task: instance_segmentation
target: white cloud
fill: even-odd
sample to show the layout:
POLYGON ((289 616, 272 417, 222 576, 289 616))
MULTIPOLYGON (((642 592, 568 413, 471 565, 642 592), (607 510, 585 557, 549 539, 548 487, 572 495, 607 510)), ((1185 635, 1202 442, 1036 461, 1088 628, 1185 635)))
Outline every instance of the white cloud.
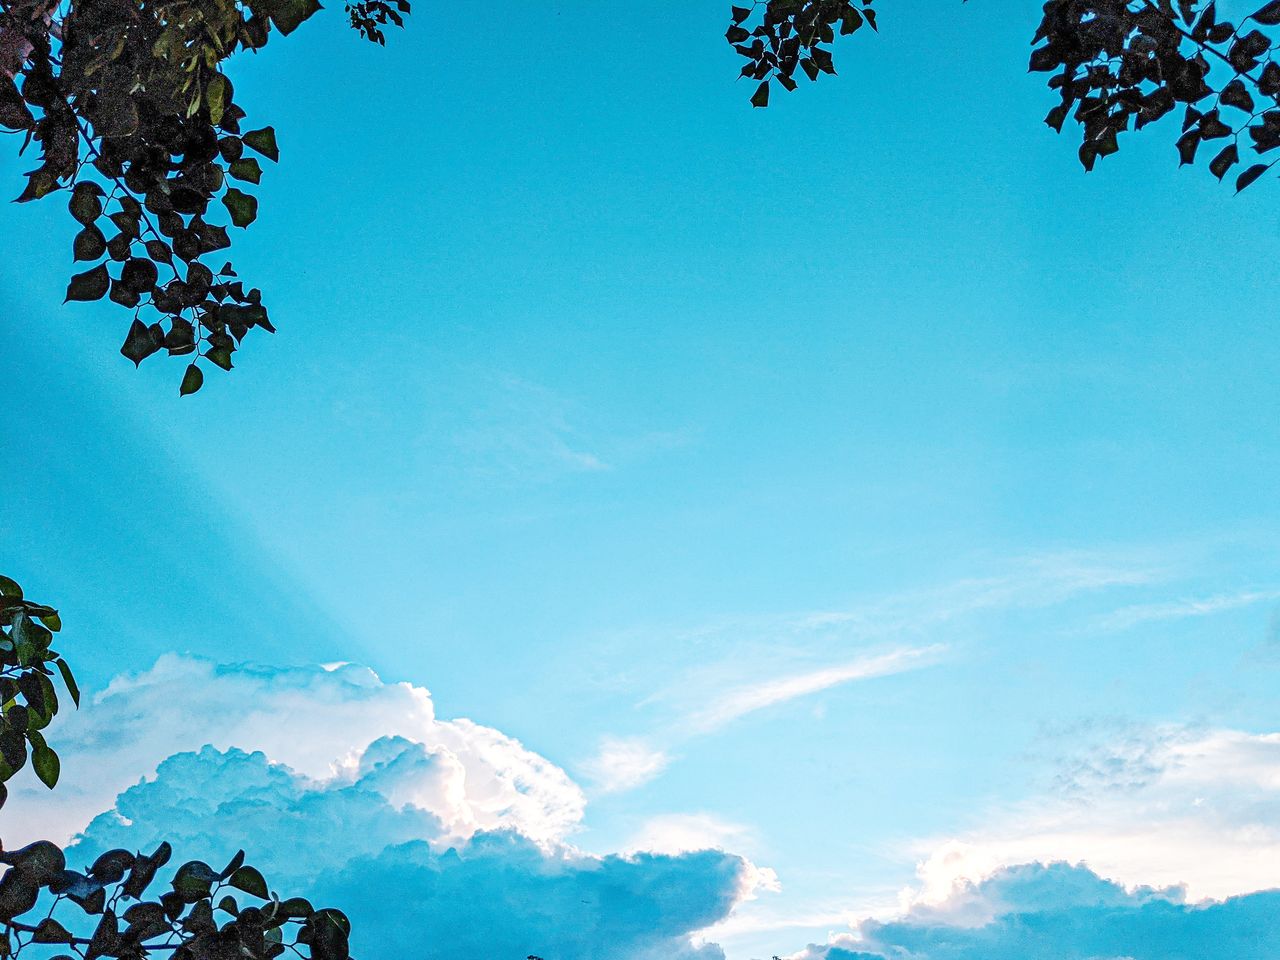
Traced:
POLYGON ((752 841, 751 830, 746 826, 730 822, 708 813, 670 814, 653 817, 646 820, 624 848, 630 851, 643 850, 666 853, 679 853, 703 849, 742 850, 752 841))
POLYGON ((652 825, 651 836, 665 848, 596 856, 575 848, 566 840, 583 818, 583 793, 558 767, 498 731, 464 720, 438 720, 425 688, 384 682, 368 670, 348 664, 286 669, 217 665, 204 660, 166 655, 150 670, 117 679, 56 731, 66 779, 56 792, 17 783, 4 810, 3 836, 10 847, 40 835, 62 841, 75 832, 72 862, 87 862, 107 848, 149 849, 165 838, 175 846, 175 863, 190 857, 222 862, 242 846, 276 889, 342 907, 353 917, 357 955, 408 954, 427 960, 536 954, 559 960, 722 960, 723 953, 699 933, 732 915, 736 905, 778 885, 773 873, 721 848, 741 833, 709 818, 652 825))
POLYGON ((26 777, 13 785, 12 798, 0 814, 6 842, 40 836, 63 841, 141 777, 151 775, 166 757, 205 746, 258 750, 313 781, 343 783, 380 765, 397 766, 394 802, 413 804, 439 818, 451 836, 465 837, 479 830, 511 828, 540 843, 557 842, 578 826, 586 802, 581 790, 560 768, 496 730, 464 720, 437 720, 428 690, 407 683, 384 683, 369 669, 348 664, 297 668, 220 666, 206 660, 166 654, 147 672, 119 677, 80 710, 61 714, 51 738, 62 756, 62 781, 52 794, 26 777))
POLYGON ((718 946, 692 941, 696 932, 728 915, 737 903, 753 895, 768 877, 742 858, 710 849, 673 855, 644 851, 593 857, 560 843, 538 844, 515 831, 480 832, 457 842, 439 819, 417 803, 425 784, 447 792, 458 767, 422 768, 423 754, 386 738, 371 746, 358 773, 350 780, 312 781, 268 760, 263 754, 206 749, 174 756, 160 765, 156 777, 122 793, 113 810, 95 819, 68 856, 83 863, 110 848, 151 849, 163 838, 175 845, 175 864, 190 856, 220 863, 241 847, 281 895, 299 895, 346 910, 353 923, 353 952, 358 956, 411 956, 427 960, 538 955, 559 960, 722 960, 718 946))
POLYGON ((1254 960, 1269 960, 1280 952, 1280 926, 1274 921, 1280 908, 1280 892, 1259 893, 1214 904, 1188 905, 1179 889, 1128 889, 1080 866, 1036 863, 1004 868, 980 883, 962 884, 939 904, 917 905, 892 921, 864 921, 855 929, 793 955, 794 960, 878 960, 909 957, 913 960, 1254 960))
POLYGON ((1121 608, 1101 618, 1098 625, 1104 630, 1122 630, 1143 623, 1209 616, 1262 603, 1280 601, 1280 590, 1254 590, 1196 598, 1132 605, 1121 608))
POLYGON ((1103 875, 1129 885, 1184 886, 1192 899, 1226 897, 1280 886, 1280 734, 1167 727, 1121 740, 1070 761, 1058 778, 1052 794, 1018 806, 988 812, 989 825, 960 835, 923 841, 916 848, 925 856, 920 867, 922 903, 944 901, 958 885, 982 879, 998 868, 1022 862, 1064 860, 1083 863, 1103 875))
POLYGON ((694 713, 688 720, 689 728, 702 733, 712 732, 748 714, 847 683, 895 674, 924 667, 936 662, 945 649, 941 644, 925 647, 904 648, 876 655, 862 656, 842 663, 784 677, 774 678, 732 689, 714 698, 708 706, 694 713))
POLYGON ((582 769, 599 792, 606 794, 632 789, 650 781, 660 774, 669 763, 669 758, 665 751, 655 747, 642 738, 620 738, 611 736, 603 738, 596 755, 581 764, 582 769))

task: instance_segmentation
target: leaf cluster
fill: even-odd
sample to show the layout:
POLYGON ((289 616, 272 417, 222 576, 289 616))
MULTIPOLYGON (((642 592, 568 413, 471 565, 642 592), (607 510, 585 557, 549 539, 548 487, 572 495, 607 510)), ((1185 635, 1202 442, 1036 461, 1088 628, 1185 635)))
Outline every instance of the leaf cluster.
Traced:
MULTIPOLYGON (((313 0, 0 0, 0 127, 23 134, 22 152, 37 144, 40 161, 17 200, 23 203, 66 191, 70 214, 80 226, 73 243, 73 260, 94 265, 71 277, 66 300, 91 301, 107 298, 134 313, 122 353, 137 364, 160 351, 188 360, 180 392, 192 393, 202 385, 201 363, 231 369, 233 354, 250 329, 274 330, 258 289, 246 289, 228 262, 215 272, 204 260, 232 245, 227 227, 246 228, 257 218, 258 201, 248 190, 262 179, 260 159, 279 161, 274 128, 241 129, 246 116, 224 67, 235 52, 262 50, 274 34, 288 35, 322 7, 313 0)), ((402 22, 407 2, 392 8, 380 0, 369 0, 352 8, 352 25, 370 39, 385 42, 377 26, 402 22)))
MULTIPOLYGON (((1068 119, 1076 121, 1082 133, 1078 156, 1086 170, 1092 170, 1098 159, 1118 152, 1122 134, 1138 130, 1181 108, 1181 131, 1175 145, 1182 165, 1193 163, 1203 145, 1213 145, 1209 171, 1220 180, 1240 165, 1234 180, 1237 192, 1251 185, 1280 159, 1280 67, 1274 56, 1280 44, 1280 0, 1269 0, 1244 17, 1221 17, 1217 0, 1049 0, 1043 4, 1042 20, 1032 39, 1030 71, 1050 74, 1047 86, 1061 97, 1044 121, 1059 133, 1068 119)), ((757 0, 752 7, 732 7, 727 39, 746 61, 741 75, 759 81, 751 100, 756 107, 767 106, 772 81, 792 91, 797 65, 811 80, 835 70, 829 47, 837 34, 853 34, 865 23, 877 27, 871 0, 867 0, 757 0)))
POLYGON ((44 732, 60 708, 57 693, 52 679, 56 672, 75 704, 79 706, 79 691, 69 666, 59 654, 51 649, 53 634, 61 630, 61 619, 54 608, 24 599, 21 587, 9 577, 0 576, 0 807, 7 798, 6 782, 30 762, 38 778, 52 790, 60 775, 60 759, 46 741, 44 732))
POLYGON ((751 7, 731 6, 731 24, 724 36, 745 61, 739 76, 759 81, 752 96, 752 104, 757 107, 768 106, 771 82, 776 82, 790 92, 797 88, 796 69, 815 82, 821 73, 836 74, 830 47, 836 36, 854 34, 866 24, 878 30, 873 0, 764 0, 751 7))
POLYGON ((1280 0, 1272 0, 1250 14, 1236 20, 1219 18, 1217 3, 1188 0, 1052 0, 1046 4, 1029 65, 1032 71, 1050 73, 1049 86, 1060 93, 1061 101, 1045 119, 1057 131, 1070 115, 1084 133, 1078 156, 1086 169, 1119 149, 1119 137, 1181 108, 1181 133, 1176 145, 1182 165, 1193 163, 1202 145, 1213 144, 1210 172, 1220 180, 1242 161, 1242 145, 1260 158, 1235 176, 1237 192, 1252 184, 1280 158, 1266 156, 1280 146, 1280 66, 1274 61, 1275 27, 1280 26, 1280 0))
POLYGON ((120 849, 105 852, 83 871, 68 870, 64 851, 52 842, 40 841, 0 856, 0 862, 9 865, 0 880, 0 960, 20 957, 26 949, 43 944, 63 951, 52 960, 139 960, 154 952, 167 952, 173 960, 273 960, 289 950, 302 960, 349 960, 350 923, 342 912, 332 908, 316 909, 304 898, 283 899, 269 891, 261 872, 245 864, 242 850, 220 871, 201 861, 186 862, 176 870, 165 893, 149 897, 147 892, 173 853, 167 842, 148 855, 120 849))

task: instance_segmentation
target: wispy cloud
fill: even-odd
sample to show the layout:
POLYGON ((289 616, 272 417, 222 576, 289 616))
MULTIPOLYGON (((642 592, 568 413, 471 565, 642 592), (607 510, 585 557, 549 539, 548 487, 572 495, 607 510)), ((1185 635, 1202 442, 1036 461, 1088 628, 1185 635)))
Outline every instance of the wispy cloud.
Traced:
POLYGON ((751 713, 852 682, 891 675, 928 666, 938 661, 946 649, 943 644, 925 647, 910 647, 871 656, 864 656, 818 669, 738 687, 718 696, 704 709, 693 714, 687 721, 690 729, 699 733, 710 733, 751 713))
POLYGON ((727 618, 693 629, 668 631, 680 644, 663 662, 672 678, 640 700, 637 706, 661 708, 667 717, 643 737, 602 739, 598 754, 578 766, 592 777, 601 792, 617 792, 647 782, 665 770, 672 748, 690 738, 710 735, 754 713, 849 684, 929 667, 939 662, 949 649, 965 642, 974 620, 990 613, 1049 608, 1085 594, 1151 585, 1169 574, 1148 555, 1059 552, 1011 559, 995 575, 965 578, 929 588, 898 591, 846 607, 775 616, 727 618), (689 650, 702 656, 702 663, 678 663, 689 650), (663 763, 650 762, 647 755, 662 755, 663 763))
POLYGON ((1254 590, 1161 602, 1131 605, 1116 610, 1100 618, 1098 626, 1106 630, 1123 630, 1143 623, 1209 616, 1262 603, 1280 601, 1280 590, 1254 590))
POLYGON ((924 647, 906 647, 859 657, 811 670, 732 687, 719 693, 704 691, 705 706, 677 717, 655 733, 646 737, 602 737, 597 753, 577 766, 589 780, 598 794, 616 793, 635 788, 649 782, 665 770, 670 761, 670 751, 678 743, 714 733, 747 715, 843 685, 923 668, 938 662, 947 650, 944 644, 924 647))

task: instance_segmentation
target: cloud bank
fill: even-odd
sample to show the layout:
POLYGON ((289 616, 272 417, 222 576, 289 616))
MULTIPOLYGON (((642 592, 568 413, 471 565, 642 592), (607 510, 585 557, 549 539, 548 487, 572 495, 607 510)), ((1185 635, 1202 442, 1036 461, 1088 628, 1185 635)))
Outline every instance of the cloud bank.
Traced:
POLYGON ((1125 888, 1077 865, 1038 863, 1003 869, 981 883, 960 885, 942 904, 919 905, 894 922, 865 921, 856 931, 792 955, 797 960, 884 960, 909 957, 913 960, 1269 960, 1280 954, 1280 891, 1259 893, 1203 905, 1187 905, 1181 889, 1125 888))
POLYGON ((1084 862, 1097 872, 1127 885, 1185 886, 1190 899, 1223 898, 1280 887, 1280 734, 1168 727, 1138 730, 1065 760, 1049 794, 1025 803, 988 812, 988 826, 957 836, 924 840, 918 846, 923 901, 945 900, 959 883, 979 880, 999 867, 1034 861, 1084 862))
POLYGON ((14 798, 0 816, 6 842, 41 837, 62 841, 115 801, 115 797, 172 755, 209 746, 261 752, 310 779, 351 781, 363 765, 393 761, 366 752, 373 742, 397 737, 417 746, 394 762, 417 771, 396 780, 395 802, 412 802, 439 818, 447 835, 460 840, 480 830, 511 829, 542 843, 559 841, 580 824, 585 804, 583 793, 564 771, 501 732, 466 720, 437 720, 428 690, 405 683, 385 683, 367 668, 346 664, 327 667, 274 668, 244 665, 224 666, 193 657, 165 655, 148 671, 116 678, 79 711, 70 711, 58 720, 57 747, 62 756, 63 779, 52 795, 26 778, 14 788, 14 798))
POLYGON ((42 835, 62 841, 77 833, 68 858, 80 867, 108 848, 149 849, 166 838, 178 857, 223 862, 242 847, 279 891, 342 907, 353 919, 356 956, 409 955, 426 960, 537 955, 560 960, 721 960, 720 947, 694 940, 695 933, 722 920, 773 877, 743 858, 718 850, 635 851, 604 856, 583 853, 568 842, 584 814, 583 792, 559 767, 502 733, 467 720, 438 720, 425 688, 384 682, 367 669, 349 665, 285 669, 219 665, 193 658, 166 655, 151 670, 117 679, 57 730, 65 780, 53 794, 24 782, 3 810, 0 832, 9 848, 42 835))
POLYGON ((724 955, 716 945, 693 946, 690 935, 727 914, 754 886, 757 874, 744 859, 710 849, 676 856, 649 853, 591 857, 562 844, 542 845, 514 830, 476 832, 462 842, 451 842, 441 819, 403 796, 423 797, 424 784, 447 795, 457 771, 400 738, 384 738, 370 747, 354 780, 312 781, 257 753, 209 748, 164 760, 155 778, 124 791, 113 810, 94 819, 68 854, 73 862, 87 861, 113 847, 149 849, 164 838, 173 843, 178 854, 221 862, 242 846, 283 896, 301 894, 345 910, 353 921, 353 950, 357 956, 412 956, 431 960, 538 955, 570 960, 609 956, 630 960, 718 960, 724 955))

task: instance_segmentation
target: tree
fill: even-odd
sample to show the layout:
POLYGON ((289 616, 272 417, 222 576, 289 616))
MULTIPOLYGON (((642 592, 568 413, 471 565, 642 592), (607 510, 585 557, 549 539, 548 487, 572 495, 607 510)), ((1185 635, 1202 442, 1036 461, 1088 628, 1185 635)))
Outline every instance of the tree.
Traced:
MULTIPOLYGON (((29 173, 22 203, 62 192, 81 228, 73 243, 74 258, 92 266, 71 278, 67 301, 112 300, 134 313, 121 353, 138 363, 159 351, 189 359, 179 392, 191 394, 203 384, 202 362, 230 370, 234 353, 250 329, 274 330, 259 289, 245 287, 228 262, 215 272, 204 260, 232 243, 224 218, 235 228, 246 228, 257 216, 257 200, 246 189, 261 182, 261 158, 274 162, 280 157, 273 127, 241 130, 247 116, 223 67, 236 51, 263 49, 275 32, 286 36, 321 8, 318 0, 0 0, 0 126, 23 133, 23 150, 38 142, 41 163, 29 173)), ((1211 173, 1222 181, 1231 170, 1237 192, 1251 185, 1280 159, 1280 68, 1275 59, 1280 0, 1220 20, 1216 0, 1047 0, 1032 43, 1030 70, 1048 74, 1048 87, 1059 99, 1044 121, 1059 133, 1070 118, 1081 130, 1079 158, 1086 170, 1119 149, 1120 136, 1182 110, 1176 148, 1182 164, 1193 163, 1205 143, 1211 173)), ((765 108, 774 85, 794 91, 802 74, 811 81, 836 72, 832 49, 837 37, 878 28, 874 0, 755 0, 751 6, 732 6, 726 38, 745 62, 740 74, 757 82, 750 102, 765 108)), ((353 28, 367 40, 385 44, 384 27, 403 24, 409 0, 348 0, 346 11, 353 28)))
MULTIPOLYGON (((118 849, 105 852, 82 871, 69 869, 64 849, 44 839, 9 852, 0 845, 0 863, 8 866, 0 877, 0 958, 16 958, 33 948, 43 954, 59 950, 53 960, 136 960, 166 952, 175 960, 272 960, 289 950, 303 960, 349 960, 350 922, 340 910, 315 908, 304 898, 282 899, 270 891, 260 871, 246 864, 243 850, 219 871, 201 861, 184 862, 173 874, 169 890, 149 899, 146 893, 173 853, 167 842, 149 854, 118 849)), ((58 712, 58 700, 51 678, 57 670, 77 707, 80 696, 67 662, 48 648, 62 623, 55 608, 26 600, 18 583, 0 575, 0 807, 8 794, 3 785, 30 761, 37 776, 52 790, 59 779, 59 760, 42 733, 58 712)))

